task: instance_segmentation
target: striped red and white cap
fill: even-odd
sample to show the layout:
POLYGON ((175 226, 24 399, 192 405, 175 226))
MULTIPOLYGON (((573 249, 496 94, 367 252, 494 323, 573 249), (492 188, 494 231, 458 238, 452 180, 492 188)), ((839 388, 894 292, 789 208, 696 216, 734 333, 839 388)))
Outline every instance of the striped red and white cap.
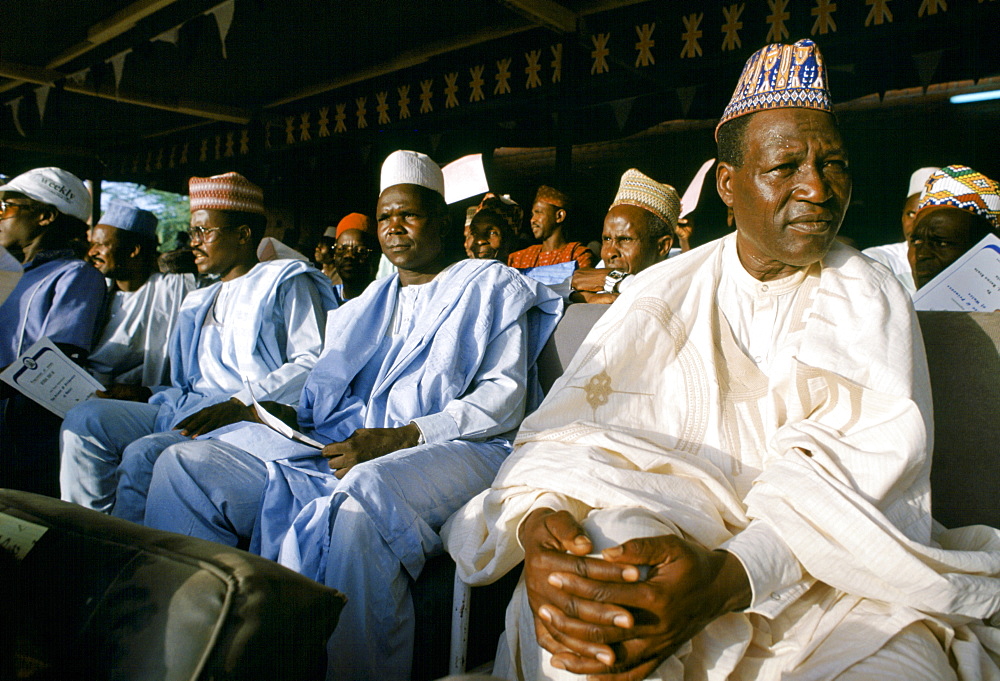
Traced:
POLYGON ((199 210, 217 210, 265 214, 262 189, 237 172, 230 172, 205 178, 191 177, 189 181, 190 207, 191 212, 199 210))

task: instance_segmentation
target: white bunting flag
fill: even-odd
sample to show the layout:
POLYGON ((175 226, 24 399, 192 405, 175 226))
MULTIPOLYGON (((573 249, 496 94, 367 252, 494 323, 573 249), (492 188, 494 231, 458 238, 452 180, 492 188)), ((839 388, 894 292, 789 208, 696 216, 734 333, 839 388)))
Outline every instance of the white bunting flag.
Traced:
POLYGON ((182 25, 182 23, 150 39, 150 42, 154 42, 159 41, 168 42, 175 46, 177 45, 179 38, 179 31, 182 25))
POLYGON ((683 87, 677 89, 678 96, 681 104, 683 118, 688 116, 696 91, 696 86, 692 86, 690 87, 683 87))
POLYGON ((635 98, 618 100, 611 103, 611 107, 614 114, 619 131, 623 131, 634 104, 635 98))
POLYGON ((116 89, 116 94, 123 74, 124 63, 128 54, 132 52, 131 47, 115 55, 109 59, 105 60, 106 62, 111 64, 114 70, 116 89))
POLYGON ((15 128, 22 137, 26 137, 26 135, 19 120, 19 109, 20 103, 24 96, 21 96, 6 102, 6 105, 11 108, 12 115, 15 128))
POLYGON ((207 11, 206 14, 213 14, 216 20, 220 36, 223 57, 227 59, 226 48, 226 39, 233 19, 235 0, 228 0, 207 11))
POLYGON ((44 120, 44 117, 47 100, 51 86, 47 85, 43 85, 34 89, 39 115, 40 122, 44 120))
POLYGON ((90 66, 79 71, 78 71, 67 76, 67 80, 72 81, 75 85, 82 86, 85 82, 88 75, 90 71, 90 66))

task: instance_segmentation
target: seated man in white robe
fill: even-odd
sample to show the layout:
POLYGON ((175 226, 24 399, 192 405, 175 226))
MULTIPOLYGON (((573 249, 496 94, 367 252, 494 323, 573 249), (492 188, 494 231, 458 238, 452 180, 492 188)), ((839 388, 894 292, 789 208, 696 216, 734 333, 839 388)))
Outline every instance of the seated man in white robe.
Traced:
POLYGON ((623 173, 618 191, 604 219, 601 250, 602 267, 576 269, 571 279, 572 292, 569 297, 570 301, 603 304, 610 304, 632 283, 636 274, 668 257, 673 245, 680 206, 680 197, 672 186, 659 183, 634 168, 623 173))
POLYGON ((90 248, 87 259, 108 279, 109 286, 101 321, 102 325, 87 363, 91 374, 107 387, 115 383, 153 387, 166 384, 169 380, 166 339, 170 338, 182 302, 186 294, 197 287, 195 277, 190 274, 162 274, 157 271, 157 218, 153 213, 115 200, 90 232, 90 248))
POLYGON ((330 643, 330 679, 408 679, 412 661, 414 614, 408 584, 419 575, 428 556, 443 551, 437 531, 450 514, 490 483, 510 449, 510 439, 526 411, 538 403, 533 363, 561 313, 561 298, 495 260, 462 260, 460 231, 452 230, 444 201, 444 178, 438 165, 422 154, 397 150, 383 165, 377 216, 379 242, 398 273, 374 283, 331 315, 325 351, 306 383, 298 410, 264 404, 325 446, 321 451, 285 438, 261 424, 240 424, 212 433, 209 439, 172 446, 156 462, 145 519, 147 525, 234 545, 244 545, 349 595, 330 643))
POLYGON ((152 466, 163 447, 246 418, 253 397, 295 402, 322 349, 327 311, 337 307, 329 280, 303 260, 284 259, 258 263, 256 251, 266 226, 262 190, 235 172, 208 178, 190 178, 191 242, 200 274, 219 274, 220 282, 190 293, 182 305, 169 346, 171 384, 151 389, 143 386, 115 384, 98 399, 85 401, 69 411, 61 429, 61 498, 132 520, 142 520, 152 466))
POLYGON ((494 674, 511 679, 706 679, 874 679, 925 680, 998 678, 996 628, 1000 599, 1000 532, 984 527, 935 532, 930 510, 931 398, 921 336, 909 297, 891 274, 835 239, 852 192, 847 155, 831 110, 826 69, 812 40, 769 46, 751 56, 718 129, 717 190, 735 217, 736 233, 647 269, 601 318, 538 410, 526 419, 494 485, 451 518, 442 533, 464 581, 487 584, 524 560, 524 577, 512 600, 494 674))
POLYGON ((884 265, 891 270, 904 288, 912 295, 916 290, 911 266, 908 260, 908 241, 914 225, 917 208, 926 180, 939 168, 933 167, 925 167, 917 170, 912 173, 909 181, 907 197, 903 206, 901 217, 903 241, 871 247, 863 250, 863 254, 884 265))

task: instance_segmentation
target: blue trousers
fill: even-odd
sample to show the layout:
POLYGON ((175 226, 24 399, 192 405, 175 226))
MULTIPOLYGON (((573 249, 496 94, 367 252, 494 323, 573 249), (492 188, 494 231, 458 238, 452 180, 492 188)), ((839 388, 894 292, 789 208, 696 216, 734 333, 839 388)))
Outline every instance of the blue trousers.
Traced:
POLYGON ((60 483, 62 499, 140 523, 144 515, 145 499, 155 459, 166 446, 187 439, 175 431, 154 433, 159 406, 146 403, 105 399, 92 399, 81 403, 69 411, 63 423, 60 435, 61 462, 60 483))
MULTIPOLYGON (((505 443, 475 443, 455 441, 408 448, 354 467, 342 481, 332 483, 334 493, 307 505, 295 522, 313 528, 297 535, 290 526, 285 543, 329 541, 323 565, 301 570, 349 596, 329 645, 329 679, 408 679, 412 662, 414 615, 409 590, 410 580, 418 575, 426 557, 443 551, 437 531, 449 516, 492 481, 510 447, 505 443)), ((231 545, 245 545, 258 525, 268 477, 267 463, 234 445, 213 440, 179 443, 167 448, 155 463, 144 523, 151 527, 187 534, 231 545)), ((280 561, 300 570, 299 552, 292 547, 296 560, 280 561)), ((318 556, 311 545, 301 547, 303 555, 318 556)))

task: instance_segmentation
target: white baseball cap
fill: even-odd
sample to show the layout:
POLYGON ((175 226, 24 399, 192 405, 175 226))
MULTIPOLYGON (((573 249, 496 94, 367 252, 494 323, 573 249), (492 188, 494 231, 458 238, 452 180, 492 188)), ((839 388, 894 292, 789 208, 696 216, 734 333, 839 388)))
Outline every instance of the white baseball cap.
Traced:
POLYGON ((86 222, 91 218, 92 198, 83 182, 72 173, 56 167, 34 168, 19 175, 0 187, 0 192, 12 191, 17 192, 37 201, 53 206, 61 212, 86 222))
POLYGON ((381 172, 380 193, 391 186, 402 184, 413 184, 425 187, 440 194, 443 198, 445 194, 445 186, 444 177, 440 166, 427 156, 418 152, 406 150, 400 150, 392 153, 384 161, 381 172))

